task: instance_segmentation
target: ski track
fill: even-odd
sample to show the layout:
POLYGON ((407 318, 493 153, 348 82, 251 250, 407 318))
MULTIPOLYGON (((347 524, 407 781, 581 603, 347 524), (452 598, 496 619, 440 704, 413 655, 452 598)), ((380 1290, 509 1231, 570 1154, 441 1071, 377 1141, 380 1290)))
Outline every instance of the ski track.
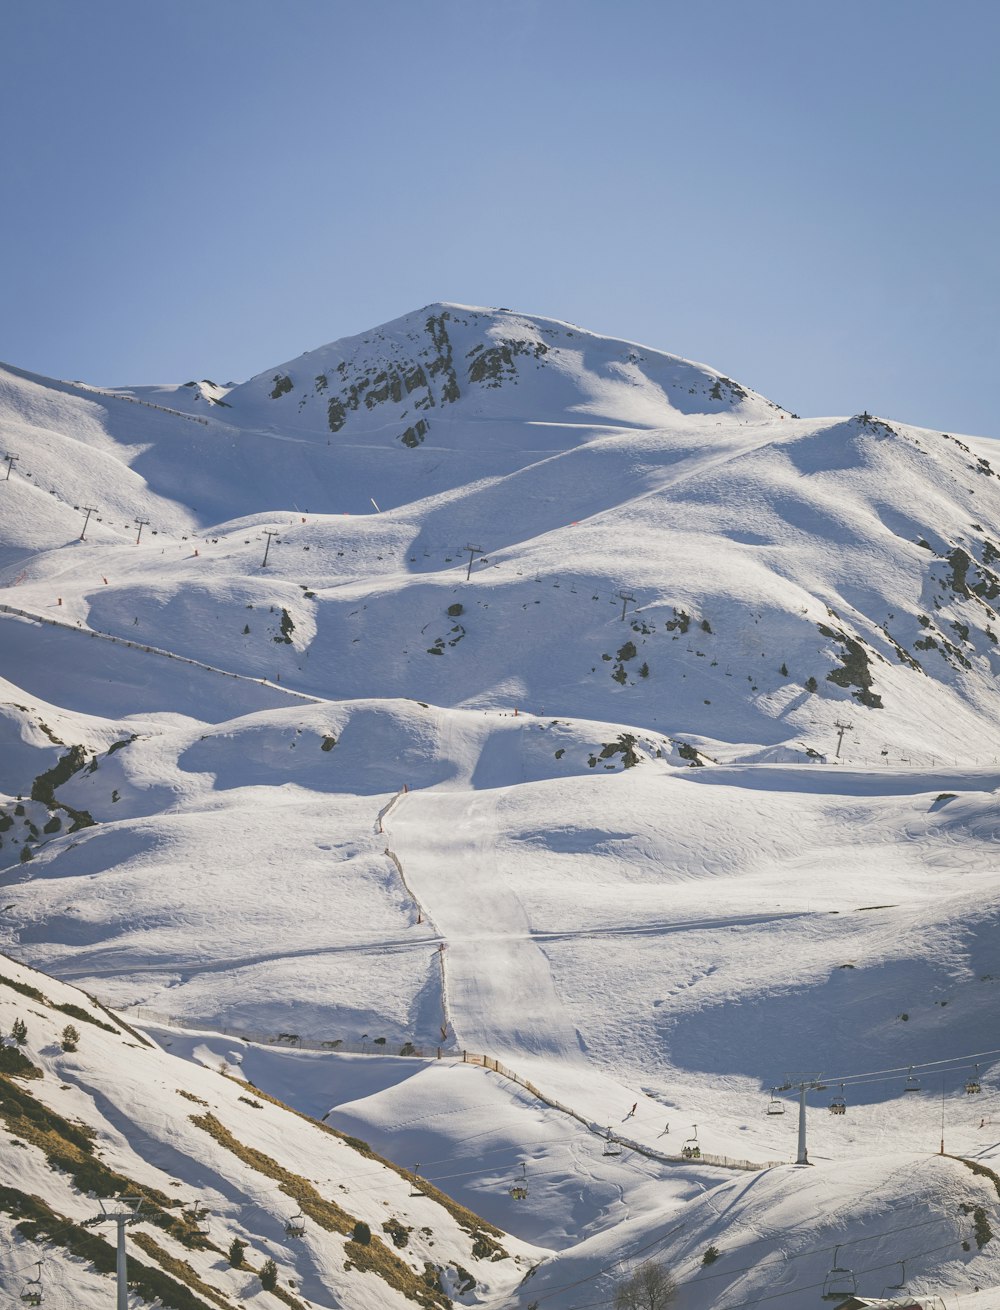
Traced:
POLYGON ((411 886, 445 940, 448 1004, 457 1040, 465 1047, 507 1057, 529 1054, 575 1063, 581 1060, 579 1036, 557 994, 546 956, 532 938, 528 917, 516 894, 506 885, 496 852, 497 812, 502 794, 493 791, 468 794, 437 792, 409 793, 395 808, 388 826, 411 886), (432 848, 425 834, 436 834, 432 848))

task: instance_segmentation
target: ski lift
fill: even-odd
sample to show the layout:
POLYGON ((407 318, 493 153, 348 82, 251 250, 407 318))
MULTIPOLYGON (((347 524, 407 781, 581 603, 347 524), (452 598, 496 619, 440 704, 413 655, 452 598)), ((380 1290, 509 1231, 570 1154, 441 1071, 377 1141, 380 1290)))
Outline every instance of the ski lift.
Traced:
POLYGON ((822 1299, 830 1301, 840 1301, 855 1295, 857 1288, 856 1279, 853 1272, 850 1268, 838 1265, 839 1244, 835 1249, 833 1265, 827 1274, 823 1284, 822 1299))
MULTIPOLYGON (((409 1195, 411 1197, 422 1197, 426 1195, 420 1188, 418 1179, 411 1180, 409 1195)), ((420 1167, 420 1162, 415 1162, 413 1173, 419 1175, 420 1167)))
POLYGON ((201 1236, 207 1236, 211 1233, 208 1222, 209 1208, 200 1202, 195 1201, 189 1210, 183 1212, 183 1216, 195 1233, 201 1236))
POLYGON ((784 1104, 777 1096, 777 1089, 772 1087, 771 1096, 766 1109, 766 1114, 770 1116, 777 1115, 782 1115, 786 1112, 784 1104))
POLYGON ((967 1095, 980 1094, 982 1090, 978 1072, 978 1064, 976 1064, 974 1073, 965 1084, 965 1091, 967 1095))
POLYGON ((842 1115, 846 1114, 846 1099, 844 1093, 844 1083, 840 1084, 840 1092, 832 1097, 829 1108, 831 1113, 837 1115, 842 1115))
POLYGON ((526 1164, 522 1161, 522 1173, 521 1178, 516 1180, 508 1189, 509 1194, 513 1200, 522 1200, 528 1198, 529 1192, 526 1176, 526 1164))
POLYGON ((607 1157, 616 1157, 622 1155, 622 1149, 621 1145, 614 1136, 610 1126, 608 1126, 606 1138, 603 1150, 603 1155, 607 1157))
POLYGON ((293 1238, 300 1238, 304 1236, 305 1230, 305 1222, 304 1217, 301 1212, 297 1212, 285 1222, 285 1232, 288 1237, 293 1238))
POLYGON ((681 1151, 682 1157, 686 1159, 700 1159, 701 1155, 700 1145, 697 1136, 697 1125, 694 1123, 692 1136, 684 1141, 681 1151))
POLYGON ((27 1282, 20 1293, 20 1299, 23 1304, 30 1306, 40 1306, 44 1298, 41 1278, 42 1261, 37 1261, 36 1266, 37 1271, 35 1277, 27 1282))
POLYGON ((889 1300, 894 1300, 898 1297, 904 1296, 906 1291, 905 1284, 905 1261, 898 1262, 901 1271, 898 1283, 889 1285, 883 1288, 882 1293, 883 1298, 889 1300))
POLYGON ((910 1066, 909 1073, 904 1086, 904 1093, 918 1093, 922 1091, 921 1081, 913 1075, 913 1066, 910 1066))

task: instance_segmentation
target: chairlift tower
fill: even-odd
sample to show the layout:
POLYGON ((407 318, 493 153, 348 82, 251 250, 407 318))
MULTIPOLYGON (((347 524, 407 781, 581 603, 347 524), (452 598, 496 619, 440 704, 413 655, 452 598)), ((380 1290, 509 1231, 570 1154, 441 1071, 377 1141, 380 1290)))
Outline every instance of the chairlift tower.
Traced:
POLYGON ((85 540, 85 534, 91 518, 92 514, 96 513, 96 507, 91 507, 81 506, 79 511, 85 513, 85 521, 79 539, 81 541, 85 540))
POLYGON ((784 1090, 789 1090, 793 1087, 798 1087, 799 1096, 798 1140, 796 1165, 809 1165, 807 1149, 806 1124, 806 1095, 809 1090, 820 1090, 824 1087, 820 1074, 805 1076, 789 1076, 784 1086, 784 1090))
POLYGON ((264 556, 262 562, 261 567, 265 567, 267 563, 269 551, 272 539, 279 536, 278 530, 269 530, 265 529, 263 532, 267 539, 264 556))
POLYGON ((470 556, 467 569, 466 582, 471 578, 471 571, 475 556, 484 554, 483 548, 476 545, 468 544, 462 550, 468 551, 470 556))
POLYGON ((117 1199, 114 1209, 107 1209, 102 1199, 98 1198, 102 1213, 82 1222, 85 1227, 93 1227, 109 1221, 117 1223, 117 1260, 116 1264, 117 1284, 117 1295, 116 1310, 128 1310, 127 1268, 125 1242, 125 1228, 139 1222, 142 1198, 135 1196, 122 1196, 117 1199))
POLYGON ((838 733, 838 739, 835 757, 839 759, 843 740, 845 732, 853 729, 853 724, 849 723, 843 723, 837 719, 834 725, 838 733))

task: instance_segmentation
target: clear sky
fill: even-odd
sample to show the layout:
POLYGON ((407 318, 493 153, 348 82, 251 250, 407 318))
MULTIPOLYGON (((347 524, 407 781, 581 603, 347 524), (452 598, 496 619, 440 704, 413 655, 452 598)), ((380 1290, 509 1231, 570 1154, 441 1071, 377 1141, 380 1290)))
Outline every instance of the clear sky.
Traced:
POLYGON ((0 228, 4 249, 0 302, 0 359, 41 373, 105 384, 238 379, 436 300, 505 306, 564 319, 709 363, 805 416, 868 411, 946 430, 1000 436, 1000 3, 992 0, 204 0, 5 0, 0 15, 0 228))

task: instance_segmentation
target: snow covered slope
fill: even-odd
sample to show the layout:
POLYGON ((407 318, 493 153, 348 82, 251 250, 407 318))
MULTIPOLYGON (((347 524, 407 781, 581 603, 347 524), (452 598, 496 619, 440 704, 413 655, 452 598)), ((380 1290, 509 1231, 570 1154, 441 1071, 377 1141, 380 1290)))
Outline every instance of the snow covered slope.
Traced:
POLYGON ((141 1199, 140 1222, 128 1228, 129 1278, 142 1300, 181 1310, 273 1305, 278 1298, 293 1310, 312 1305, 360 1310, 418 1304, 431 1310, 510 1291, 538 1253, 453 1203, 426 1182, 385 1164, 364 1144, 290 1111, 243 1081, 241 1070, 222 1059, 208 1069, 167 1054, 77 991, 0 957, 0 1026, 8 1035, 19 1021, 26 1031, 19 1046, 9 1036, 0 1050, 0 1114, 5 1141, 0 1156, 0 1284, 11 1299, 41 1287, 46 1303, 99 1310, 113 1299, 115 1225, 83 1226, 122 1194, 141 1199), (276 1266, 277 1284, 270 1292, 261 1282, 268 1259, 276 1266))
MULTIPOLYGON (((759 1165, 795 1157, 794 1115, 764 1115, 766 1090, 792 1074, 890 1073, 855 1087, 845 1119, 820 1112, 809 1132, 821 1182, 758 1182, 746 1194, 768 1219, 762 1247, 726 1236, 751 1274, 685 1292, 690 1307, 736 1307, 768 1286, 768 1262, 797 1249, 792 1210, 813 1207, 809 1262, 782 1276, 786 1306, 804 1304, 844 1206, 859 1229, 901 1206, 899 1179, 925 1169, 927 1210, 958 1196, 963 1166, 919 1163, 938 1147, 942 1105, 959 1154, 990 1160, 1000 900, 996 875, 1000 497, 989 443, 858 416, 802 420, 708 367, 536 316, 435 304, 363 335, 323 347, 237 386, 95 388, 2 370, 0 404, 11 477, 0 481, 0 847, 5 949, 164 1028, 190 1058, 228 1059, 237 1038, 186 1037, 188 1027, 316 1044, 315 1055, 240 1048, 259 1082, 410 1165, 431 1155, 440 1184, 502 1227, 561 1253, 545 1277, 559 1306, 567 1259, 586 1281, 654 1239, 680 1270, 701 1254, 666 1237, 683 1211, 707 1247, 713 1220, 695 1199, 732 1175, 675 1161, 693 1131, 709 1156, 759 1165), (934 1104, 902 1094, 907 1068, 949 1060, 934 1104), (372 1052, 441 1048, 443 1062, 422 1069, 372 1052), (456 1061, 461 1050, 503 1062, 521 1084, 456 1061), (512 1207, 510 1177, 523 1163, 539 1181, 512 1207), (976 1062, 984 1091, 967 1111, 963 1082, 976 1062), (627 1157, 603 1150, 609 1124, 630 1142, 627 1157)), ((968 1290, 991 1269, 992 1247, 955 1257, 947 1224, 919 1270, 926 1287, 968 1290)), ((889 1262, 909 1259, 902 1240, 881 1251, 889 1262)))

